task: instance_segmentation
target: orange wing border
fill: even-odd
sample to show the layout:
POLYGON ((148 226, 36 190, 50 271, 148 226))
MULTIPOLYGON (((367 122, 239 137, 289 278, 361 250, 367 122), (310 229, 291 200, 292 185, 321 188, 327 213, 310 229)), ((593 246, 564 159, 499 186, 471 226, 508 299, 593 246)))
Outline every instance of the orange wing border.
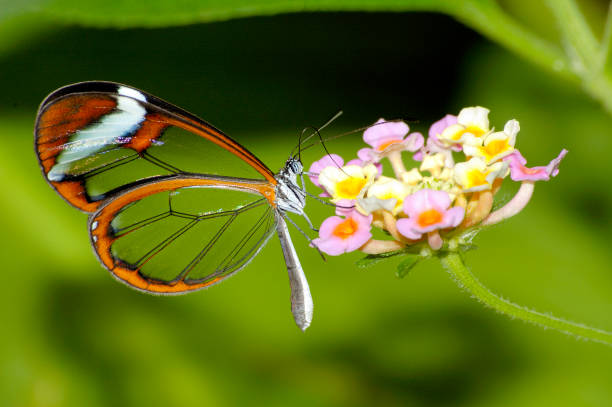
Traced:
POLYGON ((260 195, 266 198, 271 207, 275 208, 275 186, 266 181, 250 180, 236 178, 222 177, 175 175, 162 177, 131 188, 105 203, 89 218, 88 227, 92 246, 99 260, 111 273, 118 280, 135 289, 153 294, 166 295, 181 294, 205 288, 219 282, 229 276, 219 277, 209 281, 193 284, 189 284, 181 280, 169 283, 149 278, 141 274, 138 269, 131 269, 124 267, 116 261, 111 252, 111 246, 116 239, 111 232, 111 223, 114 218, 126 205, 156 193, 170 191, 186 187, 203 187, 232 189, 260 195))

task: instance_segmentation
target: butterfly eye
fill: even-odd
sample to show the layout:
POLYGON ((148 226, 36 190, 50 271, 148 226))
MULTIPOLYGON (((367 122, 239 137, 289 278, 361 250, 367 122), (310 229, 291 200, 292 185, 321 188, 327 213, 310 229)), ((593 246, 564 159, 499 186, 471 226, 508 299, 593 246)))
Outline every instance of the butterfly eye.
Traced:
POLYGON ((299 160, 295 159, 291 158, 288 163, 288 167, 290 168, 293 173, 298 174, 302 172, 303 170, 303 166, 301 162, 299 160))

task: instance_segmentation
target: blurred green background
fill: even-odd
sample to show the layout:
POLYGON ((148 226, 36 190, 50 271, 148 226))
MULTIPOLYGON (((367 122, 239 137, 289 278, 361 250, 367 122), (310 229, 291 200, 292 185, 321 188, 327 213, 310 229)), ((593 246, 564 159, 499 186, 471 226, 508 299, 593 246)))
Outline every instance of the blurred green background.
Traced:
MULTIPOLYGON (((535 65, 443 14, 337 12, 284 14, 163 28, 93 28, 74 11, 44 14, 44 2, 35 2, 28 14, 19 15, 4 4, 0 10, 0 179, 3 187, 0 200, 2 278, 0 354, 0 405, 5 406, 508 406, 612 406, 612 348, 582 341, 506 318, 486 309, 456 287, 436 261, 424 262, 402 281, 394 277, 394 261, 363 270, 355 267, 358 253, 322 260, 296 232, 293 236, 316 301, 313 325, 303 334, 293 323, 289 307, 289 287, 278 241, 274 238, 249 267, 222 284, 191 295, 161 298, 141 294, 115 282, 99 265, 89 247, 85 215, 71 208, 44 183, 32 149, 32 127, 38 103, 56 87, 83 80, 112 80, 138 87, 194 112, 229 133, 275 170, 282 166, 303 127, 322 124, 340 108, 346 114, 325 132, 329 136, 369 124, 381 117, 410 119, 412 128, 425 131, 431 122, 464 106, 482 105, 491 109, 492 124, 499 128, 510 118, 518 118, 522 128, 517 144, 532 166, 545 164, 565 146, 570 152, 553 182, 539 184, 531 204, 516 218, 482 232, 475 240, 480 249, 467 254, 468 263, 483 283, 506 298, 541 311, 608 330, 612 330, 612 258, 611 117, 598 101, 591 99, 576 80, 535 65)), ((503 1, 504 11, 546 39, 561 44, 551 11, 539 1, 503 1)), ((607 2, 579 2, 598 37, 603 31, 607 2)), ((329 149, 350 158, 362 145, 359 134, 330 144, 329 149)), ((330 210, 313 201, 307 207, 317 222, 330 215, 330 210)), ((324 152, 311 150, 306 162, 320 158, 324 152)))

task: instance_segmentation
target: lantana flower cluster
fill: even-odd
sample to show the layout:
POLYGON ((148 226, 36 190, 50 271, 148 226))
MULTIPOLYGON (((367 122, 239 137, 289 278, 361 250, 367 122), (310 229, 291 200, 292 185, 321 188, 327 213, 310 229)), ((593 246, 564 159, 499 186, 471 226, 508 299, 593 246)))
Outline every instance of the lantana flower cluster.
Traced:
POLYGON ((440 250, 445 242, 477 226, 491 225, 520 212, 531 198, 535 181, 546 181, 557 175, 560 162, 568 151, 564 149, 547 166, 527 167, 525 158, 515 146, 520 127, 518 120, 509 120, 500 132, 489 126, 489 109, 480 106, 463 108, 458 115, 447 115, 430 126, 427 139, 420 133, 411 131, 405 122, 379 120, 363 132, 363 139, 369 146, 359 150, 356 158, 347 162, 338 154, 330 154, 313 163, 308 172, 311 181, 322 189, 321 196, 329 198, 336 206, 336 216, 329 217, 321 225, 318 238, 312 241, 321 251, 331 255, 337 255, 357 250, 370 254, 377 254, 399 250, 411 245, 429 246, 432 250, 440 250), (494 198, 505 178, 522 183, 515 196, 500 209, 492 211, 494 198), (387 232, 389 239, 373 239, 372 226, 387 232), (394 177, 383 175, 382 161, 387 159, 393 169, 394 177), (414 164, 407 169, 405 162, 407 155, 414 164))

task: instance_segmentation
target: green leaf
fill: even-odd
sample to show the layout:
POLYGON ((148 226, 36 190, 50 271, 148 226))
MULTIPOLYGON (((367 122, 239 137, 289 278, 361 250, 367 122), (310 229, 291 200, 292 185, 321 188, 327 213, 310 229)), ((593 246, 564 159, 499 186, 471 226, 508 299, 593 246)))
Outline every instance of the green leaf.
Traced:
POLYGON ((397 278, 403 278, 424 258, 418 255, 408 255, 403 261, 398 264, 396 274, 397 278))
POLYGON ((356 262, 357 267, 362 268, 366 268, 378 263, 388 258, 403 254, 406 252, 403 250, 379 254, 374 254, 368 255, 361 259, 356 262))
POLYGON ((459 249, 461 252, 465 252, 475 250, 479 247, 478 246, 474 244, 468 243, 464 244, 459 244, 459 249))
POLYGON ((146 2, 133 2, 118 0, 109 0, 101 2, 88 2, 86 7, 78 0, 52 0, 44 2, 37 0, 28 0, 21 2, 12 2, 10 8, 0 7, 0 18, 34 12, 58 21, 92 26, 111 27, 154 27, 175 26, 253 16, 271 15, 283 13, 329 11, 427 11, 450 12, 461 8, 457 1, 451 0, 407 0, 400 2, 396 0, 239 0, 150 0, 146 2))

